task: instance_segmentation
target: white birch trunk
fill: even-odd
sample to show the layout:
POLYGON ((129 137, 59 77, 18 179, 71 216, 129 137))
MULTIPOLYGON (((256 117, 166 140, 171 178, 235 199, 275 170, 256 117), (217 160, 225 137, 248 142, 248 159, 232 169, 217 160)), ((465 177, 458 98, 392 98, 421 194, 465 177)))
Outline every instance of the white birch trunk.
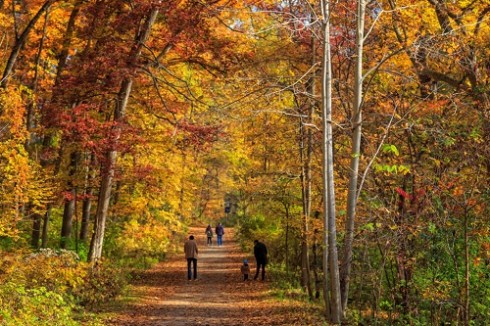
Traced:
POLYGON ((352 260, 352 248, 357 200, 358 175, 360 155, 362 118, 362 112, 361 108, 363 96, 363 74, 362 69, 363 63, 362 59, 363 51, 364 27, 365 13, 365 0, 358 0, 357 5, 357 18, 355 66, 354 86, 353 107, 352 124, 353 128, 352 135, 352 145, 348 194, 347 203, 347 210, 346 233, 341 274, 342 306, 344 314, 347 306, 352 260))
POLYGON ((332 111, 332 80, 331 59, 330 36, 330 1, 322 0, 321 2, 323 21, 323 35, 324 49, 322 61, 322 104, 323 126, 324 139, 323 140, 323 169, 324 203, 324 256, 324 286, 325 302, 328 303, 328 296, 330 296, 330 303, 326 308, 326 313, 332 323, 339 324, 342 317, 340 292, 339 271, 335 219, 336 215, 335 204, 334 177, 333 152, 332 111))

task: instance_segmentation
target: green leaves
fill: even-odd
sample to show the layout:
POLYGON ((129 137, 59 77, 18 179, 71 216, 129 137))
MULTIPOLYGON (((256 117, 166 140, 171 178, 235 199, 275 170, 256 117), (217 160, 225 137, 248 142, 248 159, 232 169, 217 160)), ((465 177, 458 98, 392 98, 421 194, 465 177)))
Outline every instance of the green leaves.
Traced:
POLYGON ((410 168, 407 166, 402 164, 400 165, 392 164, 394 165, 384 164, 375 164, 374 167, 376 172, 378 172, 390 174, 398 174, 405 175, 409 173, 410 173, 410 168))
POLYGON ((382 148, 382 152, 385 153, 391 153, 395 155, 395 156, 399 156, 399 152, 397 147, 395 145, 391 144, 383 144, 382 148))

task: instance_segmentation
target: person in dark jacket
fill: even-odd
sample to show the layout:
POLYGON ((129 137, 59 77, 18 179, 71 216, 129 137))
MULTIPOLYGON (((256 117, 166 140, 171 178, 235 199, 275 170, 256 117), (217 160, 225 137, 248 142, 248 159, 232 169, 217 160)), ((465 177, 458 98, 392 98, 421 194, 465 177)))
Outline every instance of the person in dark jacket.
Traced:
POLYGON ((259 240, 254 240, 254 254, 256 261, 256 273, 254 279, 255 280, 257 279, 259 274, 260 268, 262 268, 261 280, 263 281, 265 278, 265 266, 267 263, 267 248, 264 243, 257 241, 259 240))
POLYGON ((217 236, 217 242, 218 246, 222 246, 223 245, 223 241, 222 239, 225 232, 224 229, 223 225, 220 223, 219 222, 215 229, 215 232, 217 236))

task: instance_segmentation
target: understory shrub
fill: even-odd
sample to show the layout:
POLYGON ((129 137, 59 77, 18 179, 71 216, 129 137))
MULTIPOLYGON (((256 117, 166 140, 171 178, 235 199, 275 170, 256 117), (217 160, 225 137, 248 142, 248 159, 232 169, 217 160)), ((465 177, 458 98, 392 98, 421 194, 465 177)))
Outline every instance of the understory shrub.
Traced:
POLYGON ((78 257, 75 253, 63 250, 57 251, 49 249, 43 249, 38 252, 29 254, 22 252, 8 253, 0 252, 3 258, 0 264, 0 325, 78 325, 77 316, 81 315, 85 308, 91 309, 112 299, 122 291, 126 280, 124 274, 113 268, 108 263, 101 261, 94 267, 87 263, 79 261, 78 257))
POLYGON ((126 274, 114 269, 107 260, 100 260, 95 268, 88 269, 84 278, 83 287, 78 287, 73 289, 73 293, 78 303, 91 309, 94 309, 102 303, 108 302, 120 294, 122 290, 127 284, 127 278, 126 274))
POLYGON ((56 325, 78 325, 78 322, 73 319, 72 315, 73 304, 65 299, 63 296, 53 291, 49 291, 44 287, 40 287, 28 289, 22 285, 9 282, 0 286, 0 323, 3 325, 56 325))
POLYGON ((157 221, 153 221, 145 223, 141 223, 136 220, 132 220, 124 224, 120 232, 115 238, 112 250, 112 258, 117 259, 126 267, 137 268, 148 268, 159 261, 163 260, 168 250, 169 242, 169 232, 167 226, 157 221))

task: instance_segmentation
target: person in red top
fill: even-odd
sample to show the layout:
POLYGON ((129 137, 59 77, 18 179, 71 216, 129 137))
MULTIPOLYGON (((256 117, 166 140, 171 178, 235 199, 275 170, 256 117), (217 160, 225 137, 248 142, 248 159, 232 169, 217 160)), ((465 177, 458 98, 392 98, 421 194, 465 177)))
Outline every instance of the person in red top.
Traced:
POLYGON ((186 241, 184 245, 184 251, 186 260, 187 258, 188 276, 188 280, 192 280, 192 276, 196 281, 197 277, 197 266, 198 248, 197 243, 195 240, 193 235, 190 235, 189 240, 186 241), (192 272, 191 267, 191 263, 193 266, 193 274, 192 272))

